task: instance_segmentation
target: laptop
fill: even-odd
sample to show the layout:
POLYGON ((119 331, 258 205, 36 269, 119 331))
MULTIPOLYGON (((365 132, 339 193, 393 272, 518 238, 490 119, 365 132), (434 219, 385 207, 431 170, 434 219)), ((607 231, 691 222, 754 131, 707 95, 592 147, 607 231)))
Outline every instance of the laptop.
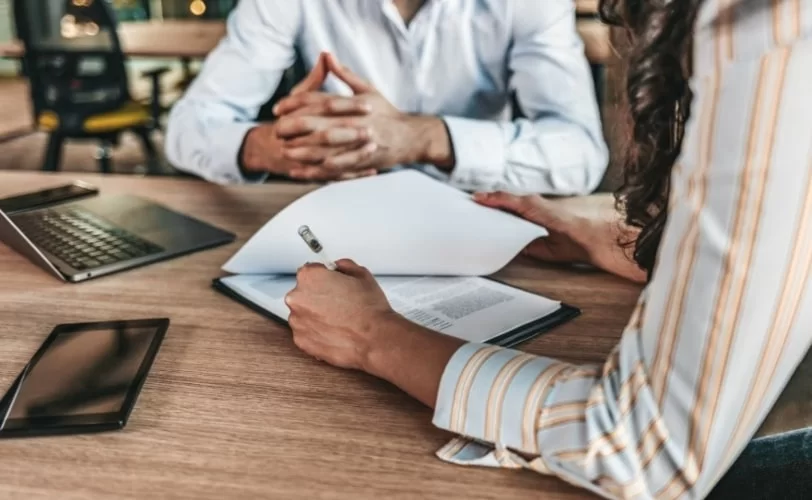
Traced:
POLYGON ((0 241, 19 252, 57 278, 69 282, 80 282, 232 242, 236 236, 201 221, 174 211, 166 207, 138 197, 126 195, 107 196, 95 195, 76 201, 48 204, 7 213, 0 208, 0 241))

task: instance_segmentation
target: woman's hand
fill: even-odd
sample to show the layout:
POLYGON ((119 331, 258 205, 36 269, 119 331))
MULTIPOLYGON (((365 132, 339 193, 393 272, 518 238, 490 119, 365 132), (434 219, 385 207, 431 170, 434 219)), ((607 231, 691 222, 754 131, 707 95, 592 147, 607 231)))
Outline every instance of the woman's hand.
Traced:
POLYGON ((451 356, 463 344, 462 340, 435 332, 407 320, 392 309, 379 285, 369 271, 349 260, 336 261, 337 271, 331 271, 318 264, 305 265, 297 274, 297 286, 285 298, 290 311, 289 323, 296 345, 311 356, 342 368, 361 370, 388 381, 430 407, 434 406, 441 377, 451 356))
POLYGON ((615 207, 612 195, 594 195, 550 200, 536 195, 518 196, 502 192, 490 193, 477 193, 473 198, 480 204, 510 212, 547 229, 550 236, 533 241, 525 250, 524 254, 543 261, 551 262, 586 263, 639 283, 646 282, 646 274, 633 260, 628 250, 620 245, 620 241, 633 241, 637 234, 636 230, 627 228, 615 207))
POLYGON ((290 311, 289 324, 293 332, 293 340, 299 348, 318 359, 343 368, 362 370, 368 370, 370 353, 377 344, 384 325, 397 316, 372 274, 366 269, 349 260, 336 261, 337 271, 331 271, 319 264, 307 264, 297 272, 297 285, 285 298, 290 311))

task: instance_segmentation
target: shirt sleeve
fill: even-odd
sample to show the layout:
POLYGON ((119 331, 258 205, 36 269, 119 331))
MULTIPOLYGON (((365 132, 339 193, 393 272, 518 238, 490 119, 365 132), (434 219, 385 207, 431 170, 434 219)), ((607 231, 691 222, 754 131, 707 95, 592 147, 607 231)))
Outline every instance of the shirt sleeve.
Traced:
POLYGON ((295 61, 294 45, 300 22, 299 1, 283 0, 242 0, 228 18, 226 36, 207 58, 200 73, 185 94, 172 109, 169 119, 165 149, 168 160, 180 169, 216 183, 253 182, 264 178, 255 176, 246 177, 239 168, 238 155, 247 132, 256 125, 254 121, 261 106, 269 100, 278 86, 284 73, 295 61))
POLYGON ((577 31, 574 4, 572 0, 539 1, 535 0, 514 0, 512 4, 513 38, 509 55, 510 88, 515 91, 518 103, 525 118, 509 122, 495 123, 456 117, 444 117, 454 149, 456 164, 451 174, 451 181, 462 188, 487 190, 502 189, 532 193, 555 194, 586 194, 593 191, 602 179, 608 163, 608 154, 602 131, 593 80, 584 52, 584 45, 577 31))
MULTIPOLYGON (((556 476, 608 498, 705 498, 750 440, 812 344, 812 124, 812 96, 807 89, 812 77, 812 45, 808 39, 738 60, 725 60, 699 70, 692 83, 696 95, 681 158, 673 173, 668 222, 658 257, 658 264, 619 343, 602 367, 580 366, 495 347, 473 344, 464 346, 451 358, 441 382, 433 423, 460 436, 439 452, 440 457, 455 463, 524 468, 556 476)), ((710 49, 721 54, 727 50, 723 42, 710 49)))

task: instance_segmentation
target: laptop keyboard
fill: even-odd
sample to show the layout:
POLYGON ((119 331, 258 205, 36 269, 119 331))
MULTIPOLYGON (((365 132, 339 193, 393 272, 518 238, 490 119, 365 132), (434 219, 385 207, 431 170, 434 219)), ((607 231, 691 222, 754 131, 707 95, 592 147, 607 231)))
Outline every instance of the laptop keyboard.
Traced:
POLYGON ((162 248, 118 227, 91 213, 80 208, 69 208, 58 210, 42 210, 34 213, 15 216, 15 223, 38 248, 58 258, 77 270, 89 269, 143 257, 162 252, 162 248))

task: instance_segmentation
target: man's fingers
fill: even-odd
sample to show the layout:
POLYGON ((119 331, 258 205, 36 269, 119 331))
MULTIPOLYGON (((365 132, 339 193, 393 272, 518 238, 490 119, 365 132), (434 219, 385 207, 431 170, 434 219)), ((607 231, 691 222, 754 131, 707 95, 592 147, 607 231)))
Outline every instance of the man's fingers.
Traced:
POLYGON ((350 180, 377 175, 378 171, 374 169, 368 169, 356 172, 343 172, 318 166, 309 166, 307 167, 300 167, 292 170, 287 174, 293 179, 302 181, 325 182, 331 183, 333 182, 350 180))
POLYGON ((329 152, 326 148, 315 146, 305 146, 307 147, 287 148, 283 149, 283 157, 288 160, 297 162, 306 165, 321 165, 328 156, 329 152))
POLYGON ((290 139, 312 133, 315 131, 318 125, 318 120, 312 117, 297 117, 293 118, 284 118, 277 121, 275 127, 276 136, 280 139, 290 139))
POLYGON ((376 90, 367 82, 361 78, 346 67, 340 64, 333 54, 328 54, 326 57, 326 61, 328 70, 341 80, 347 84, 354 93, 358 94, 370 92, 376 90))
POLYGON ((332 116, 336 117, 345 116, 361 116, 370 114, 372 110, 371 106, 365 99, 358 97, 346 97, 330 95, 325 95, 305 102, 292 100, 315 94, 313 93, 305 93, 293 97, 291 101, 280 101, 277 116, 332 116))
POLYGON ((325 107, 325 103, 335 96, 324 92, 312 91, 308 91, 290 95, 280 100, 274 107, 273 111, 276 116, 283 116, 299 110, 303 108, 312 109, 320 109, 325 107))
POLYGON ((366 177, 378 175, 378 171, 375 169, 368 169, 356 172, 349 172, 343 174, 337 179, 343 181, 356 179, 366 177))
POLYGON ((285 159, 305 165, 318 166, 324 166, 325 161, 329 158, 362 148, 368 142, 364 141, 354 141, 348 143, 332 145, 308 145, 296 147, 292 147, 286 146, 282 151, 282 155, 285 159))
POLYGON ((364 98, 356 97, 350 97, 334 96, 326 102, 326 112, 333 115, 359 114, 367 114, 371 112, 371 106, 364 98))
POLYGON ((370 164, 372 158, 378 147, 376 143, 370 142, 361 148, 334 156, 326 159, 324 163, 325 167, 336 169, 345 169, 352 168, 361 169, 370 164))
POLYGON ((325 181, 337 179, 341 172, 328 170, 322 167, 314 166, 302 167, 291 170, 288 174, 293 179, 305 181, 325 181))
POLYGON ((291 90, 291 95, 295 95, 303 92, 314 91, 321 88, 328 74, 327 57, 325 53, 321 53, 310 73, 298 84, 291 90))
POLYGON ((371 133, 366 127, 336 127, 285 141, 284 148, 294 148, 318 146, 342 146, 361 145, 370 139, 371 133))
POLYGON ((332 129, 341 128, 352 127, 353 123, 350 119, 323 117, 305 116, 307 117, 285 117, 278 120, 275 125, 275 130, 277 138, 285 140, 292 139, 309 134, 332 129))

